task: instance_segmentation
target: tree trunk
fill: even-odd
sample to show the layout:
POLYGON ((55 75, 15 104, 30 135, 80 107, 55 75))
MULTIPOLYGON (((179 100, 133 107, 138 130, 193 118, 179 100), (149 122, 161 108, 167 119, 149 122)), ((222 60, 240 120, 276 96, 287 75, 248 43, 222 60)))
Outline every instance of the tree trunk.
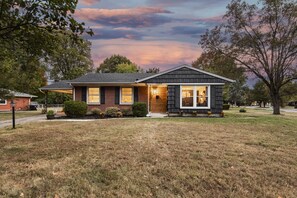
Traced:
POLYGON ((278 93, 275 93, 271 94, 271 95, 273 106, 273 114, 275 115, 279 115, 280 113, 280 108, 281 102, 280 97, 278 93))

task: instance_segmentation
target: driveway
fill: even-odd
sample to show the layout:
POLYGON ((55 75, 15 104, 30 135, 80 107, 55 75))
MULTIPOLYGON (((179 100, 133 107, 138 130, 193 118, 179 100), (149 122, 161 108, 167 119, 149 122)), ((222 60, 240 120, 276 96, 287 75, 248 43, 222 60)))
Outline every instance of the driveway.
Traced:
MULTIPOLYGON (((40 115, 28 117, 16 119, 16 126, 20 124, 28 123, 30 122, 34 122, 42 120, 45 120, 46 118, 44 114, 42 115, 40 115)), ((4 121, 0 121, 0 128, 9 127, 11 126, 12 128, 12 120, 6 120, 4 121)))

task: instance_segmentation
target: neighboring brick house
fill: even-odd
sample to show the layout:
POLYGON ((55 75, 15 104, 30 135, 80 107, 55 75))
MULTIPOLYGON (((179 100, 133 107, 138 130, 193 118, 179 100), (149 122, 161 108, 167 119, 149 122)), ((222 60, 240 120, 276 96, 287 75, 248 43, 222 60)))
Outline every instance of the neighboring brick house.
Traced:
MULTIPOLYGON (((15 109, 18 110, 28 110, 29 106, 31 102, 31 99, 37 97, 37 96, 24 93, 12 91, 8 91, 11 92, 8 94, 13 96, 13 100, 15 104, 15 109)), ((11 99, 1 99, 0 97, 0 111, 10 111, 11 109, 11 99)))
POLYGON ((223 97, 222 93, 224 84, 230 82, 234 82, 233 80, 207 72, 195 68, 187 65, 183 65, 157 74, 139 73, 89 73, 73 80, 50 85, 40 88, 43 92, 52 91, 65 91, 72 92, 73 100, 80 101, 85 101, 88 105, 89 109, 96 108, 104 110, 108 107, 112 107, 116 106, 122 109, 129 109, 134 102, 143 102, 147 104, 149 112, 158 113, 178 113, 182 111, 186 113, 190 113, 194 111, 198 113, 206 113, 211 110, 214 113, 222 113, 223 97))

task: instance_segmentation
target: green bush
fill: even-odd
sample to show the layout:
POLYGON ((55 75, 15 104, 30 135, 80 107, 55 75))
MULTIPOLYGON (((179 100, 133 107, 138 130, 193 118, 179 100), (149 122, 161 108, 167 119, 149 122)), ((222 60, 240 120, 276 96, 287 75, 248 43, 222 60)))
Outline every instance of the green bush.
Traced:
POLYGON ((133 112, 132 109, 125 109, 121 110, 121 111, 123 115, 123 116, 127 116, 128 117, 133 116, 133 112))
POLYGON ((47 113, 47 115, 51 115, 49 116, 55 115, 55 112, 53 110, 49 110, 47 113))
POLYGON ((134 103, 132 107, 133 115, 133 116, 140 117, 145 117, 147 114, 147 107, 146 103, 141 102, 137 102, 135 103, 134 103))
POLYGON ((74 118, 81 117, 85 116, 87 112, 87 108, 88 108, 86 103, 85 102, 75 101, 66 101, 64 104, 64 111, 67 116, 70 117, 74 118))
POLYGON ((243 113, 247 112, 246 109, 241 108, 239 111, 239 112, 243 113))
POLYGON ((91 111, 93 115, 99 116, 102 112, 101 109, 97 108, 93 108, 91 111))
POLYGON ((109 107, 107 108, 106 108, 105 112, 105 116, 110 117, 119 117, 118 114, 119 111, 120 113, 120 109, 117 107, 109 107))
POLYGON ((223 104, 223 110, 229 110, 230 109, 230 105, 228 104, 223 104))

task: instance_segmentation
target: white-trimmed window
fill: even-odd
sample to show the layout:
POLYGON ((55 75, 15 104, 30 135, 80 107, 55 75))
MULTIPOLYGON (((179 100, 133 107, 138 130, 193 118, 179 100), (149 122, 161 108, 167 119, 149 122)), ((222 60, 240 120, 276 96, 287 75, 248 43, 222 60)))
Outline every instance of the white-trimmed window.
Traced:
POLYGON ((133 104, 133 88, 131 87, 121 87, 120 92, 120 104, 133 104))
POLYGON ((181 108, 200 109, 209 109, 210 107, 210 86, 181 86, 180 97, 180 103, 181 108))
POLYGON ((87 94, 87 98, 88 104, 100 104, 100 88, 98 87, 88 87, 87 94))
POLYGON ((7 100, 3 99, 0 99, 0 105, 6 105, 7 104, 7 100))

